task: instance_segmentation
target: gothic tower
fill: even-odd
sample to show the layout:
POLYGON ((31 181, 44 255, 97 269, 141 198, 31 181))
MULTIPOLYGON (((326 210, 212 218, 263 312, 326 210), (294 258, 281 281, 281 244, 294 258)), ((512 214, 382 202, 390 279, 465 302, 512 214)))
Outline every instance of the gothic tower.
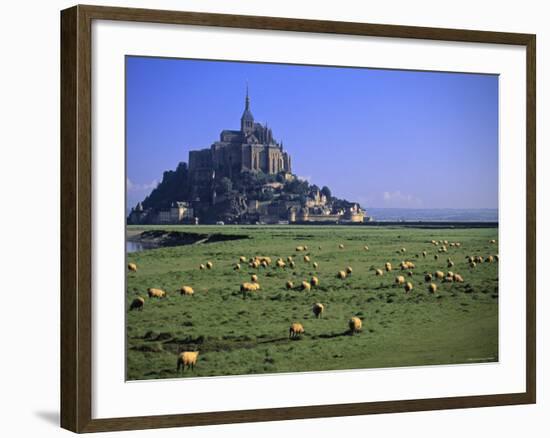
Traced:
POLYGON ((254 118, 250 110, 250 101, 248 93, 248 84, 246 90, 245 108, 241 118, 241 131, 246 134, 248 134, 252 132, 254 128, 254 118))

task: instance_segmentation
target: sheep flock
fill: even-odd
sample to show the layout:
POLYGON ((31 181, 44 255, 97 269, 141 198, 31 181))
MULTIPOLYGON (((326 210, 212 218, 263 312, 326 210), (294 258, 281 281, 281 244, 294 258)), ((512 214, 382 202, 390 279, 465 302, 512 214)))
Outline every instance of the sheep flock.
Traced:
MULTIPOLYGON (((444 236, 445 229, 432 232, 436 237, 410 243, 404 239, 384 243, 384 251, 379 251, 380 239, 370 239, 367 231, 365 240, 338 239, 337 231, 330 241, 319 242, 305 238, 301 241, 288 241, 286 245, 258 247, 255 253, 244 252, 247 247, 236 247, 243 253, 235 255, 230 242, 211 244, 199 258, 187 249, 180 265, 172 259, 170 269, 163 270, 162 259, 154 260, 139 253, 128 254, 127 271, 127 311, 132 324, 142 322, 150 326, 159 350, 173 355, 172 368, 164 371, 164 376, 200 374, 202 364, 210 366, 217 353, 224 351, 223 341, 227 339, 246 350, 250 344, 265 345, 265 355, 253 369, 270 370, 274 360, 270 355, 273 349, 316 341, 325 343, 335 339, 341 346, 361 340, 367 344, 382 331, 391 327, 391 317, 383 325, 377 313, 399 302, 414 311, 414 303, 432 303, 439 306, 447 300, 473 296, 480 283, 479 274, 498 278, 498 239, 491 238, 473 247, 467 239, 463 241, 444 236), (196 319, 192 309, 212 298, 216 300, 208 315, 208 325, 227 325, 219 347, 208 337, 196 333, 196 319), (166 309, 167 320, 181 332, 178 336, 162 334, 163 321, 150 318, 155 309, 166 309), (264 318, 269 318, 270 327, 277 327, 275 331, 258 334, 264 318), (276 308, 286 302, 287 314, 276 314, 276 308), (248 330, 237 331, 229 324, 237 321, 248 330), (250 307, 262 309, 259 313, 251 314, 250 307), (377 312, 373 311, 373 302, 380 303, 377 312)), ((155 353, 140 345, 134 349, 144 355, 155 353)), ((468 304, 462 304, 461 311, 468 312, 468 304)), ((143 334, 131 339, 150 339, 143 334)), ((205 315, 201 314, 199 324, 204 324, 205 315)), ((487 292, 495 299, 498 292, 487 292)))

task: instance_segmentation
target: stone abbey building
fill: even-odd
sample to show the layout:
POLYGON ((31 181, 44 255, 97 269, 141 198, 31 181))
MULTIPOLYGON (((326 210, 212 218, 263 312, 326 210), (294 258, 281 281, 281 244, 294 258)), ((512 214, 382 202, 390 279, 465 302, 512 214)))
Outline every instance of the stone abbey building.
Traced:
POLYGON ((188 166, 178 166, 179 176, 163 177, 162 183, 152 193, 158 190, 156 200, 138 204, 130 213, 127 220, 129 224, 188 224, 221 222, 234 223, 321 223, 360 223, 364 221, 365 213, 358 204, 325 196, 315 185, 307 193, 285 188, 287 181, 290 185, 297 180, 292 171, 290 155, 284 151, 282 141, 278 142, 268 126, 255 121, 250 108, 250 100, 247 88, 244 111, 241 117, 239 130, 222 130, 219 139, 208 148, 189 152, 188 166), (267 175, 277 175, 277 178, 266 179, 261 188, 255 187, 252 194, 247 191, 230 190, 217 193, 218 182, 225 177, 235 183, 243 172, 261 172, 267 175), (175 181, 183 187, 175 186, 170 182, 175 181))
POLYGON ((189 171, 193 187, 204 187, 215 178, 227 177, 231 179, 244 171, 261 171, 266 174, 276 174, 283 173, 291 175, 291 157, 283 149, 283 143, 275 140, 269 127, 256 122, 250 109, 250 100, 247 89, 244 111, 241 118, 240 130, 223 130, 220 134, 220 139, 212 144, 208 149, 189 151, 189 171))

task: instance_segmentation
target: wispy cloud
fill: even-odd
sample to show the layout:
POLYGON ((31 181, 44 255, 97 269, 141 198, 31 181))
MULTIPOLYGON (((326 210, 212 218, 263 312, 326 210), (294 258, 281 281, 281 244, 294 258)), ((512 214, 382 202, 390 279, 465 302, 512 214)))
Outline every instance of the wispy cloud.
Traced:
POLYGON ((403 208, 419 208, 423 206, 423 203, 421 199, 410 194, 404 193, 399 190, 394 191, 387 191, 383 192, 382 197, 383 202, 386 207, 403 208))
POLYGON ((145 183, 141 184, 132 182, 128 177, 126 183, 127 191, 130 192, 136 192, 141 193, 150 191, 157 187, 158 183, 156 179, 152 181, 149 183, 145 183))

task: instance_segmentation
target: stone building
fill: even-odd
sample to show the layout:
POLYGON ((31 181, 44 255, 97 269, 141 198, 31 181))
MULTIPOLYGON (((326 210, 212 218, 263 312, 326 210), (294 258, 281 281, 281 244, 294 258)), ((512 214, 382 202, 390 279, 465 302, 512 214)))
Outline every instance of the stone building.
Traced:
POLYGON ((295 206, 290 207, 287 211, 287 215, 289 223, 305 223, 309 222, 320 223, 339 223, 343 224, 348 223, 363 223, 366 215, 365 211, 357 204, 352 204, 351 206, 344 208, 331 208, 327 206, 318 206, 314 207, 302 206, 301 207, 295 206))
POLYGON ((130 224, 171 224, 194 223, 194 211, 188 202, 180 201, 171 202, 170 208, 156 209, 144 209, 141 202, 134 207, 129 214, 127 222, 130 224))
POLYGON ((327 204, 327 197, 318 190, 314 190, 316 191, 311 191, 308 195, 306 199, 306 207, 310 208, 315 207, 325 207, 327 204))
POLYGON ((137 202, 139 203, 133 208, 132 209, 128 217, 127 222, 130 224, 140 224, 145 222, 147 218, 148 212, 144 210, 143 206, 141 202, 137 202))
POLYGON ((365 211, 364 211, 360 208, 359 204, 353 204, 352 206, 347 209, 346 210, 344 214, 344 220, 347 221, 354 223, 360 223, 364 222, 365 216, 365 211))
POLYGON ((192 220, 194 214, 193 209, 187 202, 180 201, 176 201, 171 204, 169 211, 168 222, 171 223, 180 223, 186 221, 192 220))
POLYGON ((283 150, 283 142, 277 142, 273 136, 271 128, 255 121, 250 108, 250 100, 247 89, 245 101, 245 106, 240 123, 240 130, 225 130, 221 131, 219 140, 215 142, 208 149, 189 151, 189 171, 193 187, 206 187, 216 178, 227 177, 231 179, 244 171, 261 171, 266 174, 277 174, 282 173, 286 175, 291 175, 291 156, 283 150))

